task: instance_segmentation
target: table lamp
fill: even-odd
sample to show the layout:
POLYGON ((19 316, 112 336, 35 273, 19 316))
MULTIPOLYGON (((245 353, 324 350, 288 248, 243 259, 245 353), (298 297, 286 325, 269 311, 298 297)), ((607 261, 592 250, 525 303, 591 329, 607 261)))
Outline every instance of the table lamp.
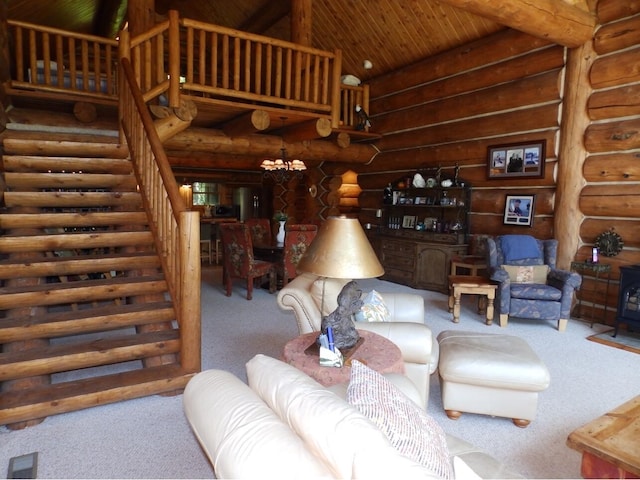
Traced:
MULTIPOLYGON (((357 219, 342 215, 329 217, 320 227, 316 236, 299 262, 297 268, 301 272, 309 272, 324 278, 359 279, 379 277, 384 274, 384 270, 377 257, 360 223, 357 219)), ((334 331, 333 335, 336 340, 335 345, 339 348, 350 348, 354 346, 359 337, 352 320, 348 318, 339 325, 332 325, 334 331), (349 339, 345 343, 339 342, 340 338, 349 339)), ((326 317, 322 317, 322 333, 326 333, 326 317)), ((321 308, 321 313, 324 308, 324 288, 323 288, 321 308)))

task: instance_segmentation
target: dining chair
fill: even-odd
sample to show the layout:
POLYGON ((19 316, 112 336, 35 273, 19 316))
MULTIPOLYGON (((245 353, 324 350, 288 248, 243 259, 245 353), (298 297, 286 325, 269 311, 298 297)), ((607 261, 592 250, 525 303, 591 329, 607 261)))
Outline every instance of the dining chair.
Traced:
POLYGON ((247 301, 252 299, 254 280, 265 276, 269 276, 269 292, 274 293, 276 289, 276 263, 254 259, 252 240, 248 225, 240 223, 219 224, 222 237, 223 261, 223 282, 226 288, 226 295, 231 297, 233 280, 238 279, 246 279, 247 301))
POLYGON ((268 218, 250 218, 245 221, 245 223, 249 228, 252 241, 254 245, 272 245, 273 241, 273 238, 271 222, 268 218))
POLYGON ((283 280, 283 286, 286 286, 289 281, 297 276, 297 264, 317 234, 318 226, 313 224, 287 224, 285 227, 285 236, 283 258, 283 262, 281 268, 283 280))

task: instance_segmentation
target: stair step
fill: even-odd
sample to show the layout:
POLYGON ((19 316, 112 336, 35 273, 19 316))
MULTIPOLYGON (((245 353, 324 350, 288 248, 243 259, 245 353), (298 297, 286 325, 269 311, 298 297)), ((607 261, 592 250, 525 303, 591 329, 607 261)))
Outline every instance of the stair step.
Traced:
POLYGON ((22 257, 18 260, 6 260, 0 261, 0 279, 46 277, 51 276, 78 275, 114 271, 119 272, 143 269, 159 268, 161 265, 159 257, 153 253, 145 252, 137 252, 135 253, 120 253, 89 255, 45 257, 26 259, 22 257))
POLYGON ((25 390, 0 392, 0 424, 5 425, 78 410, 85 408, 112 403, 119 401, 182 390, 194 374, 186 371, 176 365, 165 365, 145 369, 51 385, 35 386, 25 390))
POLYGON ((54 213, 20 214, 16 213, 6 214, 0 214, 0 228, 5 230, 19 228, 45 228, 68 227, 90 227, 130 225, 147 225, 147 217, 144 211, 140 210, 138 211, 121 211, 101 212, 93 211, 89 212, 67 213, 54 213))
POLYGON ((68 343, 5 353, 0 353, 0 381, 4 381, 63 372, 85 368, 108 365, 162 355, 179 352, 180 348, 180 339, 178 330, 166 330, 154 332, 125 335, 112 338, 103 338, 86 342, 68 343))
POLYGON ((127 146, 114 143, 77 142, 73 141, 39 140, 37 142, 31 139, 5 138, 3 141, 3 149, 6 154, 11 154, 63 156, 67 156, 76 155, 80 157, 124 158, 128 157, 129 154, 127 146))
POLYGON ((114 189, 121 191, 135 191, 137 186, 136 178, 130 174, 126 174, 66 173, 37 173, 5 172, 5 182, 8 188, 14 191, 20 190, 41 189, 114 189))
POLYGON ((129 174, 133 173, 131 160, 124 158, 51 157, 26 155, 4 155, 2 159, 5 172, 74 172, 95 173, 129 174))
POLYGON ((143 277, 120 277, 109 279, 72 281, 64 283, 47 283, 35 285, 23 285, 0 288, 0 309, 15 309, 25 307, 47 306, 106 300, 142 295, 161 294, 167 291, 167 285, 163 275, 148 275, 143 277))
POLYGON ((30 340, 41 338, 53 338, 81 334, 100 332, 140 325, 169 322, 175 320, 175 313, 171 302, 162 301, 144 303, 113 305, 63 312, 40 314, 36 316, 5 317, 0 324, 0 343, 5 343, 30 340))
POLYGON ((66 208, 93 208, 121 206, 141 208, 142 204, 141 198, 139 192, 44 192, 14 192, 8 191, 4 193, 5 207, 33 207, 66 208))
POLYGON ((64 233, 44 235, 15 236, 7 235, 0 237, 0 253, 11 253, 45 251, 67 251, 74 252, 80 250, 87 250, 99 248, 134 246, 148 246, 153 244, 153 237, 152 232, 148 231, 94 231, 87 233, 82 232, 76 233, 64 233))

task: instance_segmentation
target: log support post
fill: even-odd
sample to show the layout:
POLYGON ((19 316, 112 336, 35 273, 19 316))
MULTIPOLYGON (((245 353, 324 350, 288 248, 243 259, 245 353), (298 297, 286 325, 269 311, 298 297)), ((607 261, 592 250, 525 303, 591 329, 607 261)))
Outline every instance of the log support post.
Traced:
POLYGON ((568 269, 580 246, 580 227, 584 217, 578 208, 581 191, 586 182, 583 175, 583 167, 587 154, 584 144, 584 133, 590 122, 587 109, 587 103, 592 90, 589 80, 589 72, 596 55, 592 48, 592 43, 588 42, 578 48, 569 50, 567 58, 563 100, 560 150, 558 154, 557 186, 554 213, 554 236, 559 242, 557 261, 558 268, 568 269))

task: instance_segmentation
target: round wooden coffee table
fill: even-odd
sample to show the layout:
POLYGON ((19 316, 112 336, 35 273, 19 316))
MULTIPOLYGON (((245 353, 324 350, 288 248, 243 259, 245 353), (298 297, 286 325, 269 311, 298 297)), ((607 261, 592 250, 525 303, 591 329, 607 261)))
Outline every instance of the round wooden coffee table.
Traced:
POLYGON ((284 361, 303 371, 324 386, 330 386, 335 384, 348 382, 350 378, 350 361, 355 359, 380 373, 404 373, 404 363, 400 349, 394 343, 382 336, 368 331, 358 330, 362 342, 345 354, 345 364, 342 368, 322 366, 319 363, 319 352, 315 344, 319 332, 304 334, 293 339, 286 344, 283 351, 283 357, 284 361))

